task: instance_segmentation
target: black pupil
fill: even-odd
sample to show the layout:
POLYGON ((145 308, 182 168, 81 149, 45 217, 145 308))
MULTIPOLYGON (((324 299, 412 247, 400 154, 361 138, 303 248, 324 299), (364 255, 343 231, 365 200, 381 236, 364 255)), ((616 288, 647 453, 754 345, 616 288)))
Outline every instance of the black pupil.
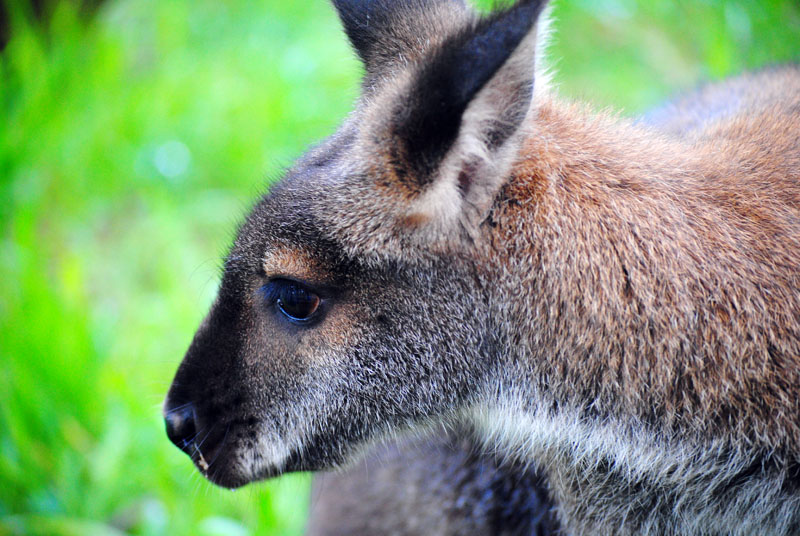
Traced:
POLYGON ((277 305, 286 315, 295 319, 305 319, 312 315, 316 310, 319 304, 319 297, 296 284, 291 283, 283 286, 280 290, 277 305))

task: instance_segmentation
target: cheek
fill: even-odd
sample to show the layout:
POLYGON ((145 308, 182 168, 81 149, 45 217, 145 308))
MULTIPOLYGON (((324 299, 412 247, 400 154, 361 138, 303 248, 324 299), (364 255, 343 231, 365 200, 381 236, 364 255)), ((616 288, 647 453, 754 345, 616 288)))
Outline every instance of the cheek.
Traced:
POLYGON ((352 352, 348 350, 364 340, 366 323, 363 313, 357 305, 352 303, 339 303, 327 310, 323 319, 314 326, 297 330, 289 336, 290 340, 284 346, 286 353, 284 358, 300 363, 309 368, 324 367, 349 366, 352 362, 352 352))
POLYGON ((274 311, 264 311, 254 329, 250 330, 245 337, 243 361, 251 376, 261 380, 263 384, 275 384, 275 380, 296 382, 310 370, 319 368, 328 369, 344 366, 349 366, 352 362, 352 353, 349 349, 364 339, 364 316, 357 305, 349 302, 332 304, 325 312, 319 322, 308 326, 299 326, 291 324, 274 311))
POLYGON ((332 308, 317 328, 304 334, 301 345, 297 350, 310 365, 333 366, 340 364, 350 364, 352 360, 351 352, 348 350, 364 339, 366 320, 363 309, 352 303, 341 303, 332 308))

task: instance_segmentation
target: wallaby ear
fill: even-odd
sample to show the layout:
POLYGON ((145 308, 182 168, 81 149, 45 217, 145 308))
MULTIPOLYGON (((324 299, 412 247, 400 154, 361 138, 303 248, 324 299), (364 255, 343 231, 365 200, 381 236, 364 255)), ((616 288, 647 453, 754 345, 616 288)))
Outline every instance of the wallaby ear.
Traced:
POLYGON ((419 65, 405 94, 398 101, 388 124, 388 133, 383 139, 389 146, 389 165, 394 168, 393 178, 404 193, 413 193, 417 199, 412 205, 412 219, 418 221, 441 220, 459 209, 486 212, 518 152, 523 136, 517 136, 531 107, 533 98, 535 47, 540 15, 547 4, 547 0, 521 0, 513 6, 472 22, 448 38, 419 65))
POLYGON ((412 60, 426 49, 433 42, 450 33, 451 28, 463 24, 471 12, 467 9, 462 0, 332 0, 351 44, 365 65, 368 81, 396 65, 412 60))

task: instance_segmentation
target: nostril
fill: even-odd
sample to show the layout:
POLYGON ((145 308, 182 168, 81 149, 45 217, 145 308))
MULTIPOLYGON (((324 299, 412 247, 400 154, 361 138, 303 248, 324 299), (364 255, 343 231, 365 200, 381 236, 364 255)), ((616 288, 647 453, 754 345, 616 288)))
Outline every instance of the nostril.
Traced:
POLYGON ((196 436, 195 411, 193 404, 187 403, 176 408, 165 412, 165 419, 166 431, 169 439, 179 448, 185 452, 191 453, 190 448, 196 436))

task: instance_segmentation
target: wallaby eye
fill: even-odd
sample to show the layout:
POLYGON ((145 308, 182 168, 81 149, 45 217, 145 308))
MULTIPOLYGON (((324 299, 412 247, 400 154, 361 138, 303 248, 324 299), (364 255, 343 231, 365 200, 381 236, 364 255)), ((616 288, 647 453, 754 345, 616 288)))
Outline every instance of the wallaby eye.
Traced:
POLYGON ((284 279, 276 279, 269 282, 264 289, 268 300, 273 303, 282 314, 290 320, 294 322, 304 322, 310 320, 313 315, 318 311, 321 301, 319 296, 299 283, 284 279))

